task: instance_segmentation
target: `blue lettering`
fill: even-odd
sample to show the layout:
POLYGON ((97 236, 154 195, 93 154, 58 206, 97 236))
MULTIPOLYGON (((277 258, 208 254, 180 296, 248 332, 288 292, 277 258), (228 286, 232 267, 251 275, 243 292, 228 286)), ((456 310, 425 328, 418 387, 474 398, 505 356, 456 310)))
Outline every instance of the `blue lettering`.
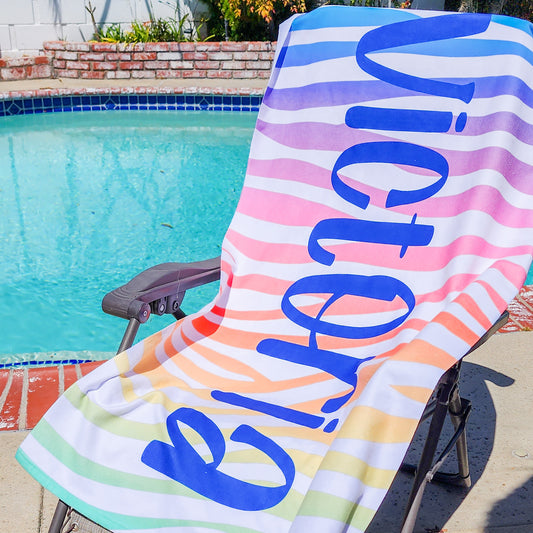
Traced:
POLYGON ((421 110, 376 108, 362 106, 356 106, 349 109, 346 114, 345 124, 351 128, 382 130, 388 131, 433 132, 447 132, 451 126, 453 119, 453 113, 449 112, 421 110))
POLYGON ((388 332, 397 327, 405 321, 414 308, 415 304, 415 297, 407 285, 397 279, 384 275, 367 276, 351 274, 330 274, 324 275, 311 276, 298 280, 290 286, 283 297, 281 305, 283 313, 293 322, 308 330, 314 334, 318 333, 343 338, 353 339, 372 338, 388 332), (358 296, 392 302, 398 295, 405 303, 408 309, 403 315, 383 324, 371 326, 351 326, 336 324, 321 320, 322 314, 334 303, 346 295, 358 296), (290 301, 290 297, 304 294, 332 294, 316 317, 309 316, 297 309, 290 301))
POLYGON ((292 459, 280 446, 248 425, 241 425, 231 434, 231 440, 248 444, 266 454, 280 469, 285 479, 285 484, 275 487, 257 485, 234 478, 218 470, 226 449, 223 434, 214 422, 201 412, 190 408, 179 408, 167 417, 167 429, 172 445, 156 440, 151 441, 142 454, 141 461, 148 466, 178 482, 209 499, 232 508, 248 511, 268 509, 278 504, 287 495, 294 481, 295 469, 292 459), (199 433, 209 447, 213 460, 209 464, 198 454, 180 431, 178 421, 183 422, 199 433))
POLYGON ((429 42, 470 36, 485 32, 490 22, 490 16, 482 15, 473 15, 454 14, 427 18, 423 18, 395 23, 373 29, 364 35, 359 42, 356 52, 356 60, 359 67, 369 74, 383 81, 402 88, 436 96, 458 99, 466 103, 471 101, 474 91, 474 83, 460 84, 422 78, 403 73, 384 66, 370 59, 369 54, 399 47, 429 42))
POLYGON ((430 170, 440 175, 440 179, 428 186, 411 191, 404 191, 392 189, 387 196, 386 208, 419 202, 436 194, 446 183, 449 171, 449 166, 446 159, 439 153, 429 148, 410 143, 391 141, 375 142, 363 143, 348 148, 340 155, 335 164, 332 173, 332 185, 335 191, 342 197, 357 206, 366 209, 369 202, 369 196, 359 192, 345 184, 338 176, 338 171, 349 165, 363 163, 386 163, 411 166, 430 170), (366 203, 360 202, 364 196, 366 203))
POLYGON ((336 256, 318 244, 319 239, 331 239, 391 245, 397 245, 401 246, 400 257, 404 256, 409 246, 426 246, 431 241, 434 231, 434 227, 429 225, 416 225, 416 214, 410 223, 402 223, 369 221, 357 219, 328 219, 318 222, 311 232, 308 243, 308 253, 313 260, 325 265, 332 265, 336 256))

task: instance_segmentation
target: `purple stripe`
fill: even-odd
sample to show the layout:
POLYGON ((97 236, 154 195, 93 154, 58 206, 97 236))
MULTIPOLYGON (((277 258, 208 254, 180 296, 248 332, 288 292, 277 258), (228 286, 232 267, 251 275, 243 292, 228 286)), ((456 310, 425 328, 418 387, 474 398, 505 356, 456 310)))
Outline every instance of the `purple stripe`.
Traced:
MULTIPOLYGON (((270 108, 281 110, 298 110, 308 108, 353 104, 369 101, 424 94, 400 88, 379 80, 371 80, 369 81, 347 81, 316 83, 301 87, 277 89, 267 88, 263 102, 270 108)), ((509 94, 516 97, 530 107, 533 107, 533 90, 522 80, 512 76, 501 76, 482 78, 471 80, 443 79, 439 81, 463 84, 475 80, 475 87, 474 98, 488 98, 501 95, 509 94)))

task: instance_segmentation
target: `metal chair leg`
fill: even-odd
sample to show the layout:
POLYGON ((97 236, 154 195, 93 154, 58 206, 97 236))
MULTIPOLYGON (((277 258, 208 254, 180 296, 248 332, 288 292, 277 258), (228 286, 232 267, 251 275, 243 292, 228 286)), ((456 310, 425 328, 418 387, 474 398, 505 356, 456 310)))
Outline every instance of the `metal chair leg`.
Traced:
POLYGON ((65 520, 66 515, 69 508, 65 503, 59 500, 57 505, 49 528, 48 533, 61 533, 62 527, 65 520))

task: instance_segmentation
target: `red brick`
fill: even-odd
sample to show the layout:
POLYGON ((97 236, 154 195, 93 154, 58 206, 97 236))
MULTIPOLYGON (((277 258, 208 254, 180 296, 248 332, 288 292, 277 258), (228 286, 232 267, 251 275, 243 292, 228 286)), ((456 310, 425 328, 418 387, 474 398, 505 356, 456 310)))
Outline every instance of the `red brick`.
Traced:
POLYGON ((24 374, 24 370, 12 370, 12 381, 0 414, 0 430, 19 430, 19 417, 22 394, 24 374))
POLYGON ((275 46, 273 46, 273 43, 269 42, 252 41, 247 43, 247 50, 250 51, 270 51, 275 50, 275 46))
POLYGON ((12 58, 7 60, 7 64, 8 68, 20 67, 24 66, 33 65, 34 63, 34 58, 30 57, 22 57, 20 58, 12 58))
POLYGON ((155 72, 158 79, 177 78, 181 78, 182 76, 182 71, 178 70, 159 70, 155 72))
POLYGON ((55 55, 56 60, 57 59, 64 60, 71 60, 75 61, 78 60, 78 54, 77 52, 69 51, 58 51, 55 55))
POLYGON ((207 52, 183 52, 183 59, 186 60, 191 60, 204 61, 208 59, 208 55, 207 52))
POLYGON ((117 50, 117 45, 114 43, 108 43, 94 42, 96 43, 91 43, 91 50, 94 52, 116 52, 117 50))
POLYGON ((79 56, 79 60, 84 61, 105 61, 106 55, 103 53, 98 53, 90 52, 88 53, 80 53, 79 56))
POLYGON ((206 51, 210 52, 214 52, 219 51, 221 47, 221 43, 219 42, 199 42, 197 43, 193 43, 191 44, 195 44, 195 50, 199 52, 206 51))
POLYGON ((54 60, 53 64, 55 69, 65 69, 66 67, 66 61, 62 60, 54 60))
POLYGON ((142 70, 143 68, 143 62, 137 61, 138 62, 130 61, 122 61, 124 62, 119 62, 119 68, 122 70, 142 70))
POLYGON ((146 69, 150 70, 163 69, 168 69, 169 65, 169 61, 146 61, 144 65, 146 69))
POLYGON ((22 80, 26 78, 26 69, 23 67, 18 67, 14 68, 4 68, 0 70, 0 79, 7 81, 15 81, 22 80))
POLYGON ((246 62, 246 68, 249 69, 270 70, 272 66, 271 62, 267 61, 250 61, 246 62))
POLYGON ((58 366, 42 368, 32 368, 28 369, 28 384, 26 422, 26 427, 20 429, 32 429, 57 399, 59 396, 59 381, 58 366))
POLYGON ((273 51, 271 52, 260 52, 258 56, 259 56, 258 59, 272 62, 274 58, 275 54, 273 51))
POLYGON ((226 62, 222 62, 222 69, 225 70, 244 70, 246 67, 246 63, 243 61, 228 61, 226 62))
POLYGON ((214 71, 207 71, 207 77, 209 78, 230 79, 234 76, 233 75, 231 71, 222 71, 216 70, 214 71))
POLYGON ((247 43, 245 42, 222 42, 220 48, 223 51, 236 51, 243 52, 247 50, 247 43))
POLYGON ((178 51, 179 51, 186 52, 184 51, 192 52, 196 51, 198 49, 196 45, 196 43, 190 42, 182 42, 178 43, 175 43, 178 45, 176 49, 178 51))
POLYGON ((34 66, 30 66, 26 67, 27 73, 27 77, 30 79, 36 79, 51 78, 51 69, 50 65, 36 65, 34 66))
POLYGON ((194 65, 195 69, 204 70, 218 70, 220 65, 221 64, 217 61, 195 61, 194 65))
POLYGON ((140 71, 132 71, 132 78, 137 79, 152 79, 156 77, 155 71, 151 70, 151 71, 142 70, 140 71))
POLYGON ((6 60, 0 58, 0 68, 6 67, 7 65, 7 64, 6 60))
POLYGON ((73 61, 67 61, 67 69, 76 70, 89 70, 91 65, 87 62, 73 61))
POLYGON ((208 54, 208 56, 209 60, 224 61, 229 61, 233 59, 233 54, 229 52, 212 52, 208 54))
POLYGON ((257 61, 258 59, 258 53, 256 52, 252 52, 246 51, 248 52, 236 52, 232 55, 234 60, 238 60, 257 61))
POLYGON ((157 54, 157 59, 160 60, 181 60, 182 58, 182 53, 180 52, 161 52, 157 54))
POLYGON ((93 69, 98 71, 99 70, 117 70, 117 63, 113 62, 106 62, 102 61, 102 62, 95 61, 94 63, 93 61, 93 69))
POLYGON ((266 79, 270 78, 271 72, 271 70, 263 70, 257 72, 257 77, 260 79, 266 79))
POLYGON ((109 79, 127 79, 131 78, 131 72, 129 71, 120 71, 116 70, 118 71, 106 71, 106 78, 109 79))
POLYGON ((81 79, 104 79, 105 77, 105 71, 82 71, 80 75, 81 79))
POLYGON ((238 79, 251 79, 258 78, 258 76, 259 78, 258 71, 250 70, 238 70, 236 71, 232 71, 233 73, 233 78, 238 79))
POLYGON ((194 68, 194 66, 193 62, 175 61, 170 61, 170 68, 173 69, 179 69, 177 70, 185 69, 190 70, 194 68))
POLYGON ((79 71, 75 70, 61 69, 60 70, 56 69, 54 73, 56 78, 78 78, 79 76, 79 71))
POLYGON ((55 51, 60 50, 65 50, 65 44, 67 44, 63 41, 49 41, 43 43, 43 49, 46 50, 51 50, 55 51))
POLYGON ((106 56, 106 60, 109 61, 130 61, 133 54, 124 52, 119 52, 117 53, 107 53, 106 56))
POLYGON ((72 51, 84 52, 88 52, 92 49, 90 43, 84 42, 66 42, 65 45, 65 50, 72 51))
POLYGON ((184 70, 182 73, 182 77, 185 78, 205 78, 208 76, 207 75, 206 71, 190 70, 184 70))
POLYGON ((152 61, 157 59, 157 53, 155 52, 135 52, 137 53, 133 53, 132 59, 135 61, 152 61))
POLYGON ((35 60, 35 64, 38 65, 46 65, 50 64, 50 58, 46 56, 38 56, 34 58, 35 60))
POLYGON ((145 43, 144 46, 144 51, 147 52, 160 52, 169 51, 170 47, 169 43, 145 43))

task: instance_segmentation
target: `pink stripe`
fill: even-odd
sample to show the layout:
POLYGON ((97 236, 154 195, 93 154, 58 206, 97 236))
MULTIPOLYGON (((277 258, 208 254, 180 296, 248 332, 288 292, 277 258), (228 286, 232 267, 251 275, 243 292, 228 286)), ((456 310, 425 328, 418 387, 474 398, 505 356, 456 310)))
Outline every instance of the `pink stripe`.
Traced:
POLYGON ((310 258, 307 252, 307 246, 303 246, 288 244, 282 244, 268 243, 247 237, 230 228, 226 234, 226 239, 230 241, 242 254, 255 261, 261 261, 265 263, 284 264, 305 264, 313 262, 310 258))
POLYGON ((333 218, 346 217, 346 213, 316 202, 279 193, 246 187, 242 192, 237 211, 253 218, 287 226, 304 226, 313 227, 321 220, 333 218))

